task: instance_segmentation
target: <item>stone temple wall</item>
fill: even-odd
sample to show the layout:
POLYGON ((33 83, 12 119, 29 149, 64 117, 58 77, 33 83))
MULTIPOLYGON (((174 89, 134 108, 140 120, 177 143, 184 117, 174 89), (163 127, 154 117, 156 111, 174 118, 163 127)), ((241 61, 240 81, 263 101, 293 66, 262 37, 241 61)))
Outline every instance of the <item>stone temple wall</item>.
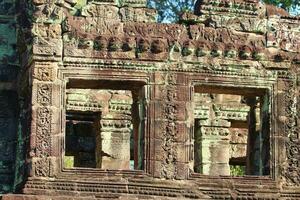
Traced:
MULTIPOLYGON (((218 1, 200 0, 196 2, 194 13, 184 13, 177 24, 160 24, 155 22, 156 10, 146 8, 146 0, 22 0, 16 1, 0 1, 0 126, 0 172, 0 192, 9 194, 1 196, 3 200, 20 199, 71 199, 77 200, 98 199, 208 199, 295 200, 300 199, 300 137, 299 133, 300 71, 300 18, 289 16, 283 9, 261 4, 258 0, 224 0, 218 1), (68 121, 73 120, 68 111, 77 111, 86 116, 101 112, 105 120, 99 124, 104 135, 94 140, 110 139, 114 145, 107 145, 103 154, 111 160, 123 150, 123 146, 109 136, 128 135, 128 120, 133 122, 134 148, 134 169, 128 167, 128 155, 124 167, 111 166, 107 169, 91 168, 69 168, 64 166, 68 121), (245 139, 237 140, 231 126, 233 121, 246 121, 245 112, 250 118, 248 131, 257 133, 253 140, 247 139, 247 148, 252 150, 247 156, 247 165, 254 166, 247 174, 252 176, 228 176, 228 158, 234 154, 229 148, 238 148, 233 145, 245 144, 245 139), (203 102, 204 98, 197 98, 199 94, 223 94, 247 97, 246 103, 250 108, 245 109, 238 100, 233 105, 223 99, 220 107, 217 98, 203 102), (196 165, 198 149, 196 129, 204 136, 198 141, 206 150, 201 165, 214 170, 198 171, 196 165), (116 103, 110 90, 127 90, 132 92, 132 102, 119 105, 123 96, 116 93, 118 97, 116 103), (260 115, 256 113, 257 106, 254 96, 259 98, 260 115)), ((87 149, 88 145, 76 144, 83 149, 87 149)), ((103 151, 101 144, 96 148, 97 152, 103 151)), ((128 136, 122 143, 129 145, 128 136)))

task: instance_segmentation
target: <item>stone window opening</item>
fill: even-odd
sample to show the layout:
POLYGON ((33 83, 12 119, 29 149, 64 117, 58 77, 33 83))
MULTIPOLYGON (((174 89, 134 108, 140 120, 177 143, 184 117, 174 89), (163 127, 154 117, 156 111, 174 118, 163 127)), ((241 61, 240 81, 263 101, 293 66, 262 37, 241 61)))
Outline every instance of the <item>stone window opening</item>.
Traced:
POLYGON ((144 144, 145 114, 145 101, 144 97, 145 87, 140 87, 137 89, 114 88, 86 89, 70 87, 66 92, 66 116, 65 139, 64 164, 64 168, 72 169, 81 168, 94 168, 104 170, 144 170, 144 144))
POLYGON ((99 124, 97 122, 99 118, 100 113, 82 112, 67 112, 66 117, 66 148, 65 155, 64 164, 66 168, 78 167, 91 168, 96 168, 96 157, 95 153, 96 143, 96 133, 99 128, 99 124))
POLYGON ((193 98, 194 104, 194 172, 205 175, 240 176, 250 175, 255 176, 266 176, 270 175, 270 131, 269 123, 270 117, 269 110, 270 110, 268 97, 265 92, 256 94, 253 90, 242 92, 235 90, 224 89, 216 88, 196 89, 193 98))

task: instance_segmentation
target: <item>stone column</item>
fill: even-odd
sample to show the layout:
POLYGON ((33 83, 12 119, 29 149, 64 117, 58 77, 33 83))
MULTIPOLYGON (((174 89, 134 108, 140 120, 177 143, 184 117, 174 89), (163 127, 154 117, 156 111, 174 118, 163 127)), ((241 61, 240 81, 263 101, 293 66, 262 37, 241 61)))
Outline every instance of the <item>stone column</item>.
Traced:
POLYGON ((131 123, 127 121, 114 119, 101 119, 101 151, 100 153, 102 161, 101 162, 101 169, 118 170, 130 170, 130 145, 131 123))
POLYGON ((26 158, 25 162, 27 171, 25 180, 26 184, 21 192, 28 193, 32 193, 32 188, 28 185, 32 184, 29 180, 33 180, 55 177, 60 171, 62 166, 60 161, 61 156, 63 136, 62 127, 62 116, 63 105, 61 97, 63 97, 62 91, 63 85, 62 81, 57 76, 59 65, 62 61, 62 29, 61 24, 63 16, 62 11, 58 6, 49 2, 33 0, 34 1, 21 1, 20 9, 22 9, 22 15, 19 17, 26 20, 20 20, 20 29, 24 33, 31 33, 29 34, 21 34, 19 39, 20 43, 19 46, 25 46, 25 48, 21 48, 22 54, 20 54, 22 65, 24 69, 20 75, 22 81, 20 85, 22 87, 28 83, 27 92, 26 96, 31 97, 27 103, 31 116, 27 119, 30 124, 24 126, 30 130, 28 137, 28 143, 26 143, 26 158), (26 21, 31 18, 30 22, 26 21))
POLYGON ((130 170, 130 136, 133 130, 132 121, 131 110, 132 100, 132 96, 128 96, 124 91, 116 92, 112 91, 112 95, 104 107, 108 107, 107 113, 105 111, 101 117, 100 124, 100 137, 97 137, 97 150, 96 154, 97 160, 97 166, 98 168, 114 170, 130 170), (101 145, 101 148, 98 147, 101 145), (98 161, 101 159, 101 162, 98 161))
POLYGON ((176 86, 175 95, 173 100, 176 104, 177 108, 176 125, 175 130, 175 144, 177 148, 176 157, 176 174, 175 179, 187 179, 189 176, 191 171, 190 164, 193 159, 194 133, 193 129, 194 125, 194 116, 192 98, 191 94, 192 94, 191 87, 188 82, 188 78, 186 75, 178 73, 176 76, 176 86))
POLYGON ((150 149, 152 149, 150 153, 151 164, 154 164, 153 172, 155 177, 170 179, 183 179, 188 177, 189 171, 189 156, 188 154, 190 146, 189 135, 190 125, 188 121, 187 113, 190 104, 188 101, 190 98, 190 93, 185 76, 180 74, 166 74, 158 73, 154 75, 154 84, 151 86, 153 93, 151 97, 150 107, 151 111, 152 123, 150 137, 151 145, 150 149))
POLYGON ((195 135, 195 171, 202 174, 207 175, 230 175, 230 168, 229 164, 230 152, 230 137, 229 132, 230 122, 223 120, 216 120, 212 121, 206 120, 198 120, 195 129, 196 130, 195 135))
POLYGON ((249 125, 248 132, 249 130, 248 136, 247 149, 246 174, 249 175, 261 175, 261 167, 262 165, 260 156, 261 154, 261 146, 260 148, 262 141, 261 142, 260 125, 260 110, 256 103, 258 103, 256 97, 252 97, 254 98, 247 98, 247 103, 250 107, 250 109, 248 117, 248 127, 249 125))
POLYGON ((137 90, 133 92, 132 116, 133 130, 133 135, 132 137, 133 141, 130 141, 134 143, 133 144, 131 151, 133 151, 133 159, 134 163, 133 168, 137 170, 140 170, 144 168, 144 153, 145 133, 146 117, 147 104, 146 100, 147 86, 144 86, 144 87, 137 90))

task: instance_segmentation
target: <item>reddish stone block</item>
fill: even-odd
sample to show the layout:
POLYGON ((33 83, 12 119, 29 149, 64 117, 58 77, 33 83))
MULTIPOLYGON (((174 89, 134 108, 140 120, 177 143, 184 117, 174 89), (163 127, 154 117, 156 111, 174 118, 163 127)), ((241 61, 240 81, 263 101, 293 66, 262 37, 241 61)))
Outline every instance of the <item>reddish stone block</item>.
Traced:
POLYGON ((176 179, 183 180, 188 178, 191 172, 190 167, 189 169, 189 164, 184 162, 176 162, 176 176, 175 174, 176 179))
POLYGON ((166 73, 160 72, 154 72, 152 75, 151 79, 151 83, 159 85, 161 85, 165 84, 166 78, 166 73))
POLYGON ((175 143, 174 148, 175 146, 176 152, 176 160, 177 162, 188 163, 189 161, 189 153, 190 153, 192 152, 189 152, 190 146, 190 144, 188 143, 175 143))

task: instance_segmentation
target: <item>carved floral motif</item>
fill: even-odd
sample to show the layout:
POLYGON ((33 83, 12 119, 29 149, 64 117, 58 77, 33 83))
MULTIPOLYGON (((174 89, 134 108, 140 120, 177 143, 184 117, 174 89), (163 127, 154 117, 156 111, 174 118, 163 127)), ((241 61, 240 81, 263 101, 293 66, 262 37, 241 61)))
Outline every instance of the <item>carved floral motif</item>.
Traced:
POLYGON ((51 103, 52 92, 52 88, 50 84, 38 84, 37 93, 37 101, 39 104, 46 105, 50 105, 51 103))
POLYGON ((54 78, 52 72, 53 74, 52 69, 53 68, 47 67, 38 67, 34 69, 34 77, 39 80, 42 81, 50 81, 54 78))
POLYGON ((285 120, 285 133, 288 138, 286 143, 287 159, 286 168, 283 174, 287 181, 287 185, 300 185, 300 146, 299 131, 299 127, 297 127, 297 116, 298 118, 297 109, 297 103, 299 104, 296 94, 297 88, 297 82, 295 74, 291 74, 294 75, 290 79, 285 81, 285 96, 284 103, 287 120, 285 120))
POLYGON ((174 178, 176 173, 176 155, 177 149, 175 144, 176 136, 177 129, 175 121, 176 121, 176 116, 178 111, 175 103, 174 102, 176 99, 176 86, 175 88, 176 80, 177 76, 174 74, 169 74, 166 79, 165 98, 165 102, 163 106, 164 112, 164 117, 166 120, 165 124, 164 122, 163 137, 163 147, 162 147, 165 152, 165 157, 163 161, 163 165, 162 174, 164 178, 170 179, 174 178))
POLYGON ((36 141, 36 156, 41 157, 46 157, 50 156, 51 152, 51 112, 49 108, 45 107, 40 107, 42 108, 38 108, 37 113, 37 122, 36 141))
POLYGON ((51 171, 50 160, 46 158, 44 158, 36 160, 34 164, 35 168, 35 175, 41 177, 49 177, 51 173, 51 171))

